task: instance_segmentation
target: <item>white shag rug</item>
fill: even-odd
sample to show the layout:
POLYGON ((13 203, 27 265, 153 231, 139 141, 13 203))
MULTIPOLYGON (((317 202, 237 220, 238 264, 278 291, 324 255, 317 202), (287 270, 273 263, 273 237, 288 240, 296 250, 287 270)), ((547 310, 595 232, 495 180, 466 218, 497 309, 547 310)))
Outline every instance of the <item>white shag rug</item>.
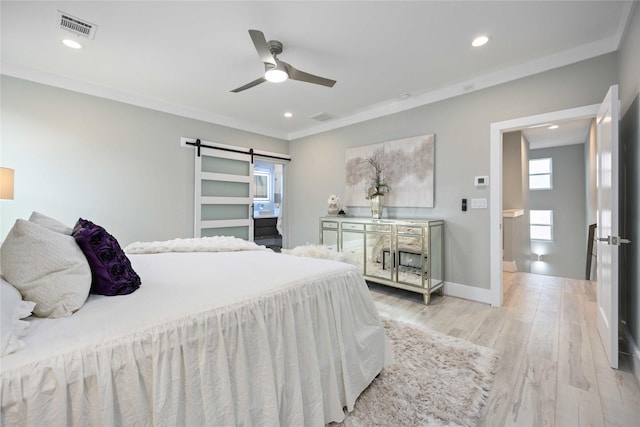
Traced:
POLYGON ((432 331, 417 328, 398 321, 384 320, 384 326, 394 351, 395 363, 384 370, 359 397, 353 410, 341 424, 334 423, 330 426, 427 426, 470 427, 476 425, 489 390, 499 360, 496 351, 463 340, 432 331))
POLYGON ((325 259, 349 263, 351 262, 349 258, 344 253, 329 249, 328 247, 321 245, 314 245, 308 244, 306 245, 298 246, 292 249, 282 249, 281 253, 295 256, 325 259))
POLYGON ((164 241, 142 242, 135 242, 130 244, 124 248, 124 253, 135 254, 165 253, 168 252, 224 252, 247 251, 272 251, 271 249, 256 244, 256 243, 231 236, 209 236, 211 237, 187 238, 178 238, 164 241))

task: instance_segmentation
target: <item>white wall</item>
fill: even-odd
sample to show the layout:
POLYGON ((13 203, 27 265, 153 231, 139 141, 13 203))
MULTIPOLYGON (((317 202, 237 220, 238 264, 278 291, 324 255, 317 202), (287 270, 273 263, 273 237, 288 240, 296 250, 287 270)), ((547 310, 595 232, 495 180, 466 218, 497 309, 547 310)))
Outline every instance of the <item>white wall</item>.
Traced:
POLYGON ((472 178, 477 175, 489 175, 490 124, 499 121, 598 103, 602 100, 609 86, 617 82, 617 59, 614 53, 498 86, 384 117, 292 141, 289 149, 293 159, 290 169, 292 208, 290 212, 291 224, 290 245, 318 242, 318 217, 326 212, 326 199, 329 194, 344 196, 344 153, 346 148, 430 133, 435 133, 435 207, 431 209, 399 209, 389 212, 395 217, 414 217, 441 218, 445 220, 445 281, 489 290, 489 219, 488 208, 461 212, 461 198, 489 198, 489 189, 475 189, 472 178))
POLYGON ((205 140, 287 154, 289 142, 237 130, 13 78, 2 75, 1 109, 2 115, 0 165, 15 169, 15 200, 0 202, 0 240, 4 238, 17 218, 27 218, 34 209, 73 226, 80 216, 102 225, 124 245, 134 241, 161 240, 179 237, 191 237, 193 232, 193 202, 194 156, 193 149, 180 147, 180 136, 197 137, 205 140))

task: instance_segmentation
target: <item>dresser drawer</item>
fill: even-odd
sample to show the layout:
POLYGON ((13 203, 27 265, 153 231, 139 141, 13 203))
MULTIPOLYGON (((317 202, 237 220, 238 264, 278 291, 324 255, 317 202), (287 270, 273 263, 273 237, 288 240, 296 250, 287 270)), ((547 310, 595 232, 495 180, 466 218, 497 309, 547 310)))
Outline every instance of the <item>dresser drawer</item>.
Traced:
POLYGON ((342 225, 342 229, 346 231, 364 231, 364 224, 358 223, 349 223, 343 222, 342 225))
POLYGON ((369 224, 366 226, 366 230, 370 232, 387 233, 391 233, 392 227, 391 225, 381 224, 369 224))
POLYGON ((332 221, 322 221, 322 223, 321 224, 323 229, 338 229, 338 222, 332 221))
POLYGON ((423 234, 423 230, 421 227, 417 226, 398 226, 397 229, 398 234, 407 235, 411 235, 420 236, 423 234))

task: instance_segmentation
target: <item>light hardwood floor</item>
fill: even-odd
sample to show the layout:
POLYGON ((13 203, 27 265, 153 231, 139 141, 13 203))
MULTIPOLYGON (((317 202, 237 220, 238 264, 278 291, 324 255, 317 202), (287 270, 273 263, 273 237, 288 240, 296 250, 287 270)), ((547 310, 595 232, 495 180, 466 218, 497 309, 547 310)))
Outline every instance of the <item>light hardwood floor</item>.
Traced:
POLYGON ((500 352, 501 362, 483 412, 479 425, 489 427, 514 426, 618 426, 623 427, 640 426, 640 391, 631 371, 628 355, 621 354, 619 371, 610 369, 596 330, 596 307, 595 286, 593 282, 523 273, 504 273, 504 306, 499 308, 480 303, 434 294, 430 306, 424 306, 422 295, 371 283, 372 296, 381 315, 465 339, 500 352))

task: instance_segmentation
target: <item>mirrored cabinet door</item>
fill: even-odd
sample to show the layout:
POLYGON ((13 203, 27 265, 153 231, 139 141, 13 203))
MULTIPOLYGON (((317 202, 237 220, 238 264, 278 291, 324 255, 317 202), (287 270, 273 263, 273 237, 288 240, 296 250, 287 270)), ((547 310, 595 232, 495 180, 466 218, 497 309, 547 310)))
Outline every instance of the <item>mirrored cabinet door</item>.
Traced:
POLYGON ((397 282, 413 286, 417 286, 424 287, 424 278, 427 271, 427 261, 428 255, 426 247, 424 243, 424 227, 411 225, 400 225, 397 227, 396 240, 396 255, 397 259, 396 278, 397 282))
POLYGON ((344 221, 341 224, 341 251, 349 257, 350 262, 359 267, 360 271, 364 271, 365 260, 364 241, 365 237, 364 232, 364 225, 357 223, 351 223, 344 221))
POLYGON ((365 243, 365 254, 366 264, 363 273, 366 276, 388 280, 392 280, 393 276, 393 263, 390 254, 394 254, 391 248, 393 241, 391 226, 383 224, 365 224, 366 228, 365 243))
POLYGON ((338 251, 339 249, 339 223, 335 221, 323 221, 320 231, 320 240, 322 244, 333 250, 338 251))

